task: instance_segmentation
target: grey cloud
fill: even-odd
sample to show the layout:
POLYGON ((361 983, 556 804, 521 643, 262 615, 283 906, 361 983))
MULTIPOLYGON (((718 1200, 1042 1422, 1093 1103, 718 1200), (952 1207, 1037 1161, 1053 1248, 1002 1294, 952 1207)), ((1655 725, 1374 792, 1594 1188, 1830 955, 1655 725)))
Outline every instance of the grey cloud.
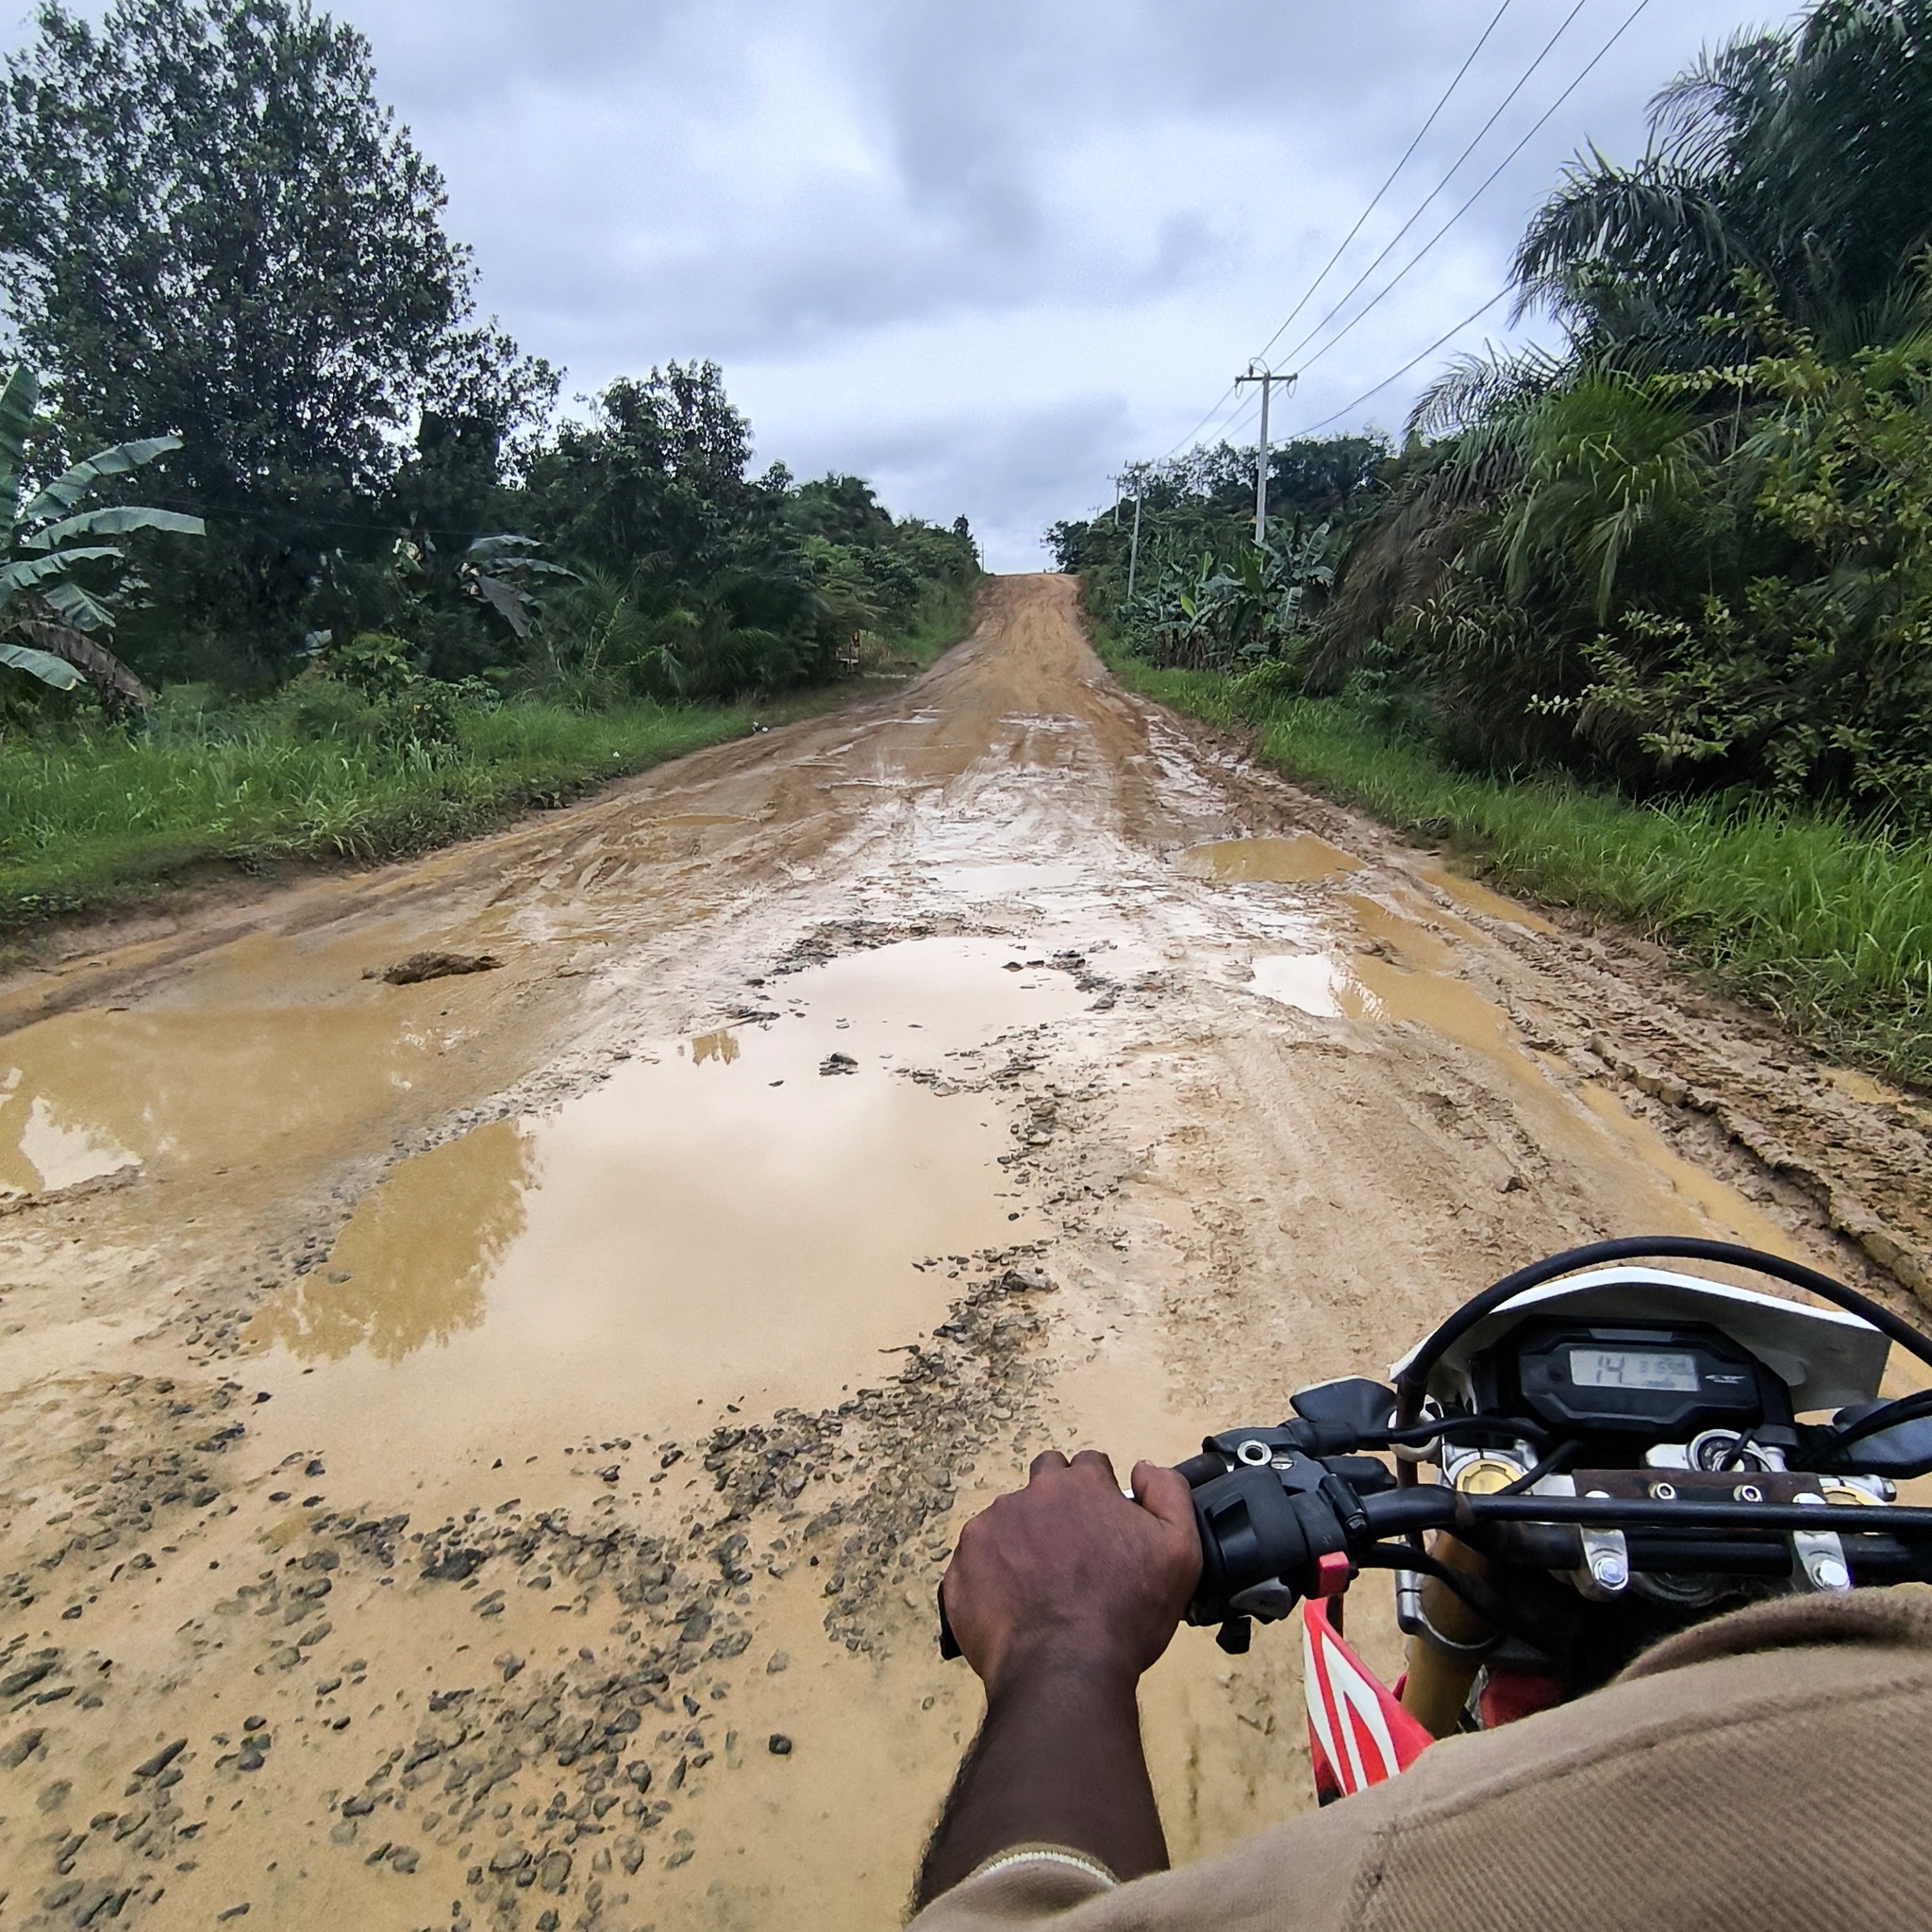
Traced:
MULTIPOLYGON (((805 468, 824 458, 876 469, 890 499, 934 516, 963 509, 998 539, 995 560, 1026 561, 1038 525, 1106 496, 1110 471, 1179 437, 1291 307, 1424 117, 1496 4, 1489 0, 336 0, 373 42, 381 89, 450 181, 452 227, 475 244, 485 301, 527 346, 570 365, 573 391, 674 356, 715 355, 751 400, 761 450, 805 468)), ((1641 143, 1644 101, 1699 45, 1758 18, 1749 0, 1674 0, 1656 5, 1434 254, 1321 364, 1297 402, 1334 408, 1406 360, 1499 284, 1524 216, 1586 137, 1627 154, 1641 143)), ((1572 0, 1513 0, 1504 25, 1305 325, 1318 317, 1442 170, 1567 10, 1572 0)), ((1362 299, 1452 210, 1625 14, 1632 0, 1589 0, 1558 51, 1362 299)), ((1424 365, 1358 412, 1392 423, 1431 371, 1424 365)))
POLYGON ((938 412, 884 428, 839 436, 808 444, 811 470, 852 470, 873 476, 902 509, 942 523, 962 512, 970 514, 983 544, 1010 560, 1008 567, 1028 567, 1046 525, 1087 508, 1094 479, 1108 475, 1131 420, 1124 398, 1102 395, 998 414, 938 412))

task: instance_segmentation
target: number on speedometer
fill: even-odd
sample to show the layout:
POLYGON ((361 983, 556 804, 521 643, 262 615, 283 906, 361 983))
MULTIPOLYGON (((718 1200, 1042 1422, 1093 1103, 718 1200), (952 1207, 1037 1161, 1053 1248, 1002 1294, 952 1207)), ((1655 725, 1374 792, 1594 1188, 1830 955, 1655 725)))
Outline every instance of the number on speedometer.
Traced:
POLYGON ((1694 1357, 1689 1354, 1572 1347, 1569 1357, 1571 1380, 1578 1388, 1622 1389, 1661 1393, 1697 1393, 1700 1385, 1694 1357))

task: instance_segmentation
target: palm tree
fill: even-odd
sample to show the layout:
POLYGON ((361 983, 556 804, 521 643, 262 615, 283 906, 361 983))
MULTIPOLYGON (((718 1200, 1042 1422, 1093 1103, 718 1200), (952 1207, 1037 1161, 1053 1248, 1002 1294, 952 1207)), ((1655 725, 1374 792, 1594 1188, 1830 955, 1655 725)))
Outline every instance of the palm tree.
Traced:
POLYGON ((1905 324, 1915 294, 1910 260, 1932 241, 1932 0, 1823 0, 1793 31, 1741 35, 1699 61, 1654 99, 1650 149, 1634 167, 1618 167, 1593 150, 1572 165, 1564 184, 1533 220, 1514 264, 1524 303, 1547 302, 1584 350, 1615 355, 1623 366, 1695 366, 1710 355, 1704 318, 1725 307, 1736 272, 1748 268, 1767 285, 1781 311, 1840 355, 1891 336, 1905 324))

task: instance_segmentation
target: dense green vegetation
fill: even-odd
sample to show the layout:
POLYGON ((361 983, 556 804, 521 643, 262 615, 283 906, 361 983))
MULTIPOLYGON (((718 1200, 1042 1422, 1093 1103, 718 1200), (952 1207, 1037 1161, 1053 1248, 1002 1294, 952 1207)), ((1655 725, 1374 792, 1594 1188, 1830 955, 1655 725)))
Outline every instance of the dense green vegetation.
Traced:
POLYGON ((1423 396, 1401 451, 1365 463, 1357 489, 1305 512, 1262 552, 1234 516, 1241 463, 1226 450, 1150 473, 1141 543, 1158 567, 1129 598, 1116 570, 1095 566, 1110 518, 1053 533, 1143 685, 1193 709, 1261 723, 1266 755, 1397 822, 1468 841, 1510 884, 1622 918, 1669 940, 1815 1037, 1855 1046, 1907 1078, 1932 1074, 1932 0, 1819 0, 1792 27, 1738 38, 1657 96, 1649 151, 1630 168, 1587 154, 1531 224, 1515 263, 1521 293, 1561 324, 1559 347, 1461 361, 1423 396), (1225 469, 1227 513, 1212 531, 1199 475, 1225 469))
POLYGON ((963 629, 978 562, 969 527, 894 519, 859 477, 798 481, 778 462, 755 470, 751 429, 712 362, 672 363, 609 384, 575 417, 556 412, 561 375, 476 313, 471 256, 443 231, 441 178, 379 101, 367 42, 303 0, 115 0, 96 22, 49 0, 0 84, 0 300, 19 360, 0 407, 8 505, 24 505, 0 590, 0 898, 14 908, 89 893, 171 853, 391 850, 743 725, 743 703, 924 659, 963 629), (64 474, 98 498, 84 525, 35 510, 64 474), (50 533, 66 561, 33 554, 50 533))
POLYGON ((1372 435, 1292 441, 1270 452, 1269 541, 1254 543, 1255 456, 1224 443, 1130 470, 1123 480, 1127 498, 1105 518, 1057 524, 1046 535, 1059 569, 1083 575, 1091 608, 1124 630, 1153 661, 1208 669, 1294 653, 1325 598, 1351 536, 1381 504, 1391 451, 1372 435), (1134 550, 1137 499, 1141 530, 1138 558, 1134 550))
MULTIPOLYGON (((1564 769, 1642 796, 1750 794, 1833 808, 1913 832, 1932 831, 1932 0, 1820 0, 1795 26, 1738 39, 1668 87, 1654 105, 1651 149, 1633 168, 1587 155, 1533 221, 1515 263, 1522 295, 1560 323, 1561 347, 1462 361, 1423 396, 1401 455, 1363 463, 1357 485, 1305 506, 1276 460, 1291 540, 1257 550, 1231 519, 1203 513, 1240 497, 1240 460, 1228 450, 1162 467, 1149 477, 1137 596, 1092 561, 1116 536, 1108 518, 1054 533, 1067 566, 1089 572, 1094 608, 1153 662, 1207 666, 1271 656, 1316 694, 1357 682, 1385 711, 1458 761, 1493 772, 1564 769)), ((1295 446, 1296 458, 1341 457, 1334 443, 1295 446)))

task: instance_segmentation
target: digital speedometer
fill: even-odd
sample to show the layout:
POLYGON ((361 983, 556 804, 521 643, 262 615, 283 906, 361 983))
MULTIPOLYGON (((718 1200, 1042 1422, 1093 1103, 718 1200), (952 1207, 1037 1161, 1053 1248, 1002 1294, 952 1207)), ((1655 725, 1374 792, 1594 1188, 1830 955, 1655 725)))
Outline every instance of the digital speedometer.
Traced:
POLYGON ((1578 1388, 1624 1389, 1663 1393, 1698 1393, 1700 1383, 1695 1357, 1690 1354, 1640 1352, 1627 1350, 1573 1348, 1570 1352, 1570 1377, 1578 1388))
POLYGON ((1577 1436, 1646 1436, 1655 1441, 1687 1440, 1699 1429, 1790 1424, 1788 1391, 1750 1353, 1707 1324, 1659 1324, 1561 1322, 1531 1319, 1473 1361, 1478 1408, 1534 1417, 1552 1431, 1577 1436))

